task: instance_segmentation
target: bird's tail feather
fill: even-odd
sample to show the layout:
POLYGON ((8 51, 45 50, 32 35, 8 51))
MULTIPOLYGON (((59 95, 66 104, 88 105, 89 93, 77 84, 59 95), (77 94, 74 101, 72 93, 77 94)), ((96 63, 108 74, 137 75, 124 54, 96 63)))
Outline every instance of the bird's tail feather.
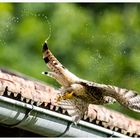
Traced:
POLYGON ((68 114, 72 117, 72 120, 76 125, 84 115, 85 113, 88 109, 88 104, 84 102, 80 99, 78 97, 78 99, 73 96, 72 99, 62 100, 60 101, 58 106, 62 107, 63 109, 67 110, 68 114))
POLYGON ((107 85, 105 86, 106 92, 107 94, 115 98, 119 103, 128 108, 131 110, 138 112, 140 112, 140 96, 136 91, 130 90, 125 89, 113 86, 107 85))

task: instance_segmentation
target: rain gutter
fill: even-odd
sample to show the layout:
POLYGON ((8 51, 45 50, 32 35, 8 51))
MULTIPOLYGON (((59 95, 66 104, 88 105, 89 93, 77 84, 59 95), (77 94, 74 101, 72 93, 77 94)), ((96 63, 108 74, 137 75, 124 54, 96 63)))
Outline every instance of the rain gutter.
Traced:
POLYGON ((71 117, 68 116, 57 112, 46 109, 29 104, 19 101, 7 97, 1 96, 0 97, 0 124, 10 127, 16 127, 29 131, 48 137, 82 137, 113 137, 126 138, 130 138, 130 137, 114 131, 107 129, 102 127, 82 120, 76 125, 72 124, 72 122, 71 117))

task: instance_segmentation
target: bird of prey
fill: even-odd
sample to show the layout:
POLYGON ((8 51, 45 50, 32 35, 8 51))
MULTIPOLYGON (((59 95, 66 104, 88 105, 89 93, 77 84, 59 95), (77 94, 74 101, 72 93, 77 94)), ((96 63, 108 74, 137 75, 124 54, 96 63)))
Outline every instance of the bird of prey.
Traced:
POLYGON ((43 58, 48 67, 51 71, 47 72, 42 72, 42 74, 44 74, 55 79, 62 87, 60 89, 60 93, 58 94, 57 101, 58 105, 67 110, 68 114, 71 116, 74 123, 78 123, 88 109, 89 104, 103 105, 109 103, 113 103, 117 101, 122 105, 125 107, 129 108, 131 110, 138 112, 140 112, 140 96, 136 91, 130 90, 125 89, 110 85, 101 84, 84 80, 78 77, 72 73, 61 64, 57 59, 51 52, 48 47, 48 45, 46 41, 45 42, 43 46, 43 58))

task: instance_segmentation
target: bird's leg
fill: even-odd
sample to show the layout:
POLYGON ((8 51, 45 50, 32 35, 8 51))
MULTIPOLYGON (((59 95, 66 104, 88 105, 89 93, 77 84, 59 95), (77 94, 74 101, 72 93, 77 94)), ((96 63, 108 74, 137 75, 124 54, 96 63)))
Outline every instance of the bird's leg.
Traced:
POLYGON ((57 102, 61 102, 59 101, 64 100, 71 99, 73 95, 73 92, 69 92, 71 93, 67 92, 63 95, 59 95, 57 99, 57 102))
POLYGON ((68 87, 64 87, 60 89, 60 94, 58 96, 57 101, 65 100, 70 99, 74 96, 80 96, 84 94, 85 93, 85 89, 82 85, 78 84, 72 84, 72 85, 68 87))
POLYGON ((60 90, 60 94, 58 96, 56 100, 58 101, 56 102, 61 102, 59 101, 64 100, 71 99, 72 97, 74 92, 73 92, 71 87, 67 87, 69 88, 64 88, 60 90))

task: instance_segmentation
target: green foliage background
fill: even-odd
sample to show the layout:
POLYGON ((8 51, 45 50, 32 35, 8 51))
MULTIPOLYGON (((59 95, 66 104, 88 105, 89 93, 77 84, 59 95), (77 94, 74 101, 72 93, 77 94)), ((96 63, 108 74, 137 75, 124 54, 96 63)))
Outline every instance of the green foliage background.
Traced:
MULTIPOLYGON (((47 37, 49 36, 51 29, 51 37, 48 42, 51 50, 60 61, 71 71, 82 78, 101 83, 110 84, 125 88, 132 89, 140 92, 140 16, 140 4, 102 4, 62 3, 20 3, 21 4, 15 3, 0 3, 0 66, 15 70, 44 81, 58 87, 60 86, 52 79, 40 74, 47 69, 47 68, 42 59, 42 45, 47 37)), ((129 115, 140 120, 140 114, 131 111, 117 104, 106 106, 114 109, 129 115)))

